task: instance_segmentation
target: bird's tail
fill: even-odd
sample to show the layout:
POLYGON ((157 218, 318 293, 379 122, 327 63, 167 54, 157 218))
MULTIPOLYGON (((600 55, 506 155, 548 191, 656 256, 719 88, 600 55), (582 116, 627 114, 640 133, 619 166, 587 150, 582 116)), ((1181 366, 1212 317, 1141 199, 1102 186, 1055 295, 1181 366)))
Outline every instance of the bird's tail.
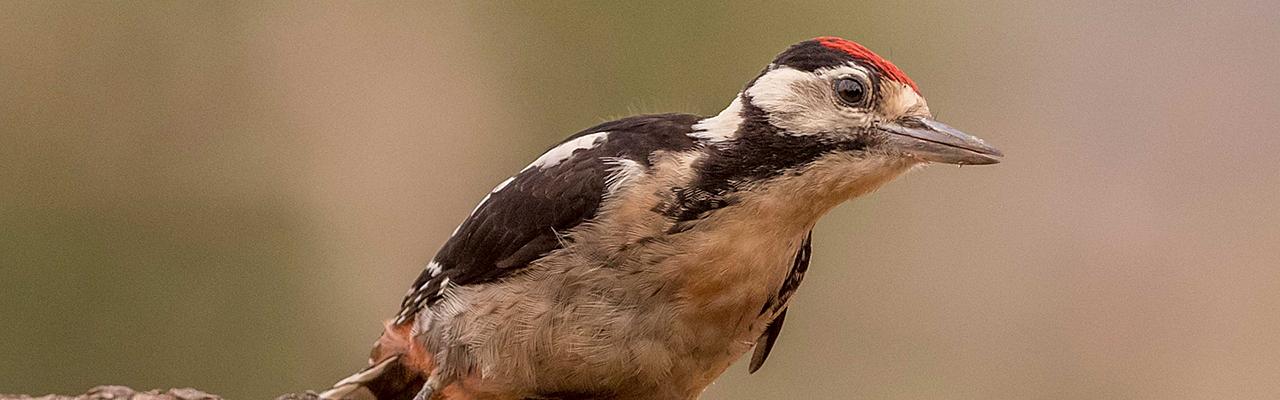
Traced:
POLYGON ((425 382, 419 374, 409 371, 404 364, 400 362, 401 357, 397 355, 388 358, 338 382, 330 389, 319 394, 319 398, 325 400, 411 400, 425 382))
POLYGON ((376 344, 371 355, 372 365, 338 382, 330 389, 319 394, 321 400, 412 400, 420 393, 426 381, 421 371, 422 364, 410 361, 413 347, 408 339, 409 335, 409 323, 398 326, 388 324, 385 331, 376 344))

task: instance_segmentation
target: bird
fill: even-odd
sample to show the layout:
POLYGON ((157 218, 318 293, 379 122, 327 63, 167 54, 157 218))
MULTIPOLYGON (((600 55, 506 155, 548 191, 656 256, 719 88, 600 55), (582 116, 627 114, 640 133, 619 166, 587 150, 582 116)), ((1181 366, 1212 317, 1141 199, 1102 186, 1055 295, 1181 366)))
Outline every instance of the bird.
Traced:
POLYGON ((1004 154, 984 141, 934 119, 918 86, 901 69, 857 42, 826 35, 797 43, 783 50, 715 116, 672 113, 641 115, 605 122, 572 135, 493 188, 457 228, 416 279, 370 353, 369 366, 318 395, 324 399, 506 400, 543 399, 695 399, 738 358, 751 351, 749 372, 760 369, 778 339, 791 298, 807 272, 812 252, 812 230, 821 217, 839 204, 871 192, 908 171, 932 163, 978 165, 999 163, 1004 154))

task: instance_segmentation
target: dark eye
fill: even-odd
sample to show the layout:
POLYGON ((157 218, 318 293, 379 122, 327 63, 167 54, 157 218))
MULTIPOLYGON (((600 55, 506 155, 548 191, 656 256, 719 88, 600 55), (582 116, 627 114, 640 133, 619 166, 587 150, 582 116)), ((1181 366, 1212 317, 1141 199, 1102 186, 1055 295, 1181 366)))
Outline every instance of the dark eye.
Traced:
POLYGON ((853 106, 861 105, 866 95, 866 91, 862 82, 854 78, 842 78, 835 81, 834 89, 841 100, 848 105, 853 106))

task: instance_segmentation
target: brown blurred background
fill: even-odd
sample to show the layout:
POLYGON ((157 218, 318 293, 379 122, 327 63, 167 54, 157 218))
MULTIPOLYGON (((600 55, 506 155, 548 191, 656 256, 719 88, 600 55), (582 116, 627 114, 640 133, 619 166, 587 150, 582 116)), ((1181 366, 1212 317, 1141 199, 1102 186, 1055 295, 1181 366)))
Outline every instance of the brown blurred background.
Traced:
POLYGON ((1280 3, 1269 1, 1031 4, 1020 2, 673 2, 640 6, 591 2, 435 3, 48 2, 3 0, 0 8, 0 392, 78 392, 106 382, 143 388, 191 386, 239 399, 262 399, 288 391, 324 387, 360 367, 382 320, 392 315, 405 288, 454 227, 487 190, 564 136, 607 119, 642 112, 681 111, 713 115, 778 52, 793 42, 820 35, 848 36, 890 58, 920 83, 939 119, 984 137, 1010 155, 994 167, 926 168, 834 212, 817 227, 814 266, 768 365, 751 377, 738 365, 707 391, 706 399, 846 398, 878 399, 1280 399, 1280 3))

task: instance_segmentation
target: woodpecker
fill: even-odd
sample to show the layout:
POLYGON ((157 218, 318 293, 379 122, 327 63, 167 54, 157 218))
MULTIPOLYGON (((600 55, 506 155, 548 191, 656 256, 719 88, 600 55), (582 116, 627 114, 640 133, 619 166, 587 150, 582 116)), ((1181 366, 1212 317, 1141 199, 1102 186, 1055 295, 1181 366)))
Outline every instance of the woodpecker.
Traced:
POLYGON ((811 231, 820 217, 842 202, 870 192, 916 166, 932 163, 971 165, 998 163, 1002 153, 979 139, 935 120, 917 85, 898 67, 855 42, 835 37, 820 37, 795 44, 780 54, 717 115, 662 114, 634 116, 600 124, 570 136, 493 189, 455 231, 411 286, 396 317, 389 321, 371 353, 370 366, 319 395, 325 399, 617 399, 694 399, 738 358, 753 349, 748 371, 755 372, 765 361, 781 331, 788 304, 810 265, 811 231))

